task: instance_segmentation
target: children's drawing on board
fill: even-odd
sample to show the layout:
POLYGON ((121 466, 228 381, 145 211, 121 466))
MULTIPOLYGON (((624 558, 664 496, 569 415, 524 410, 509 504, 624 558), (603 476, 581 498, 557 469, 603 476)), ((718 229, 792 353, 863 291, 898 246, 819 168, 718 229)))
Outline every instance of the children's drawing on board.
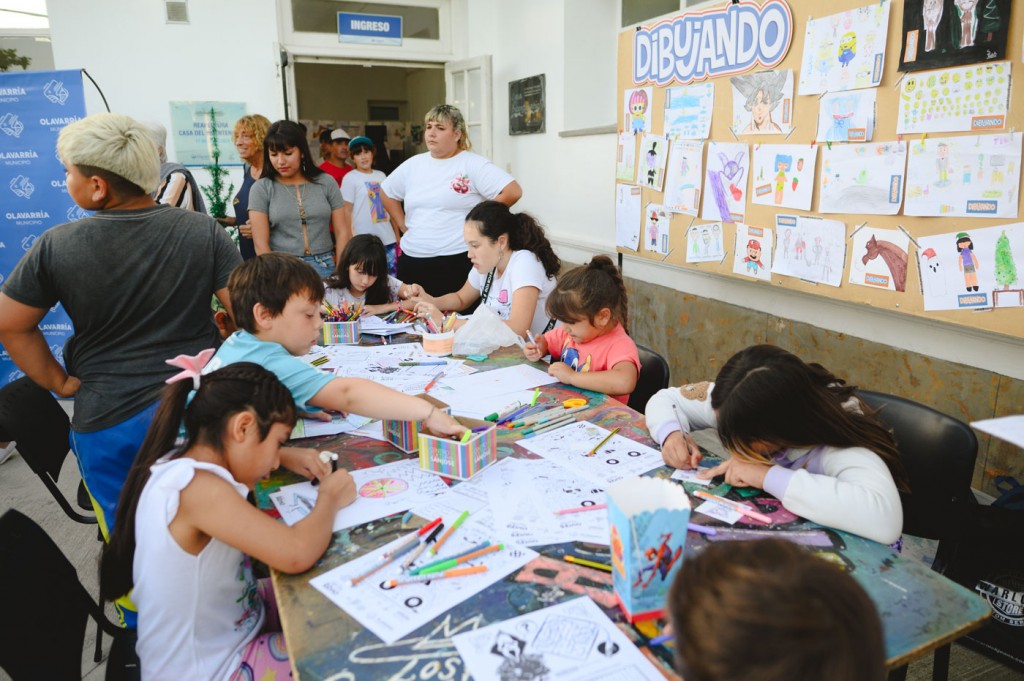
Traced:
POLYGON ((946 69, 924 73, 914 73, 902 78, 898 102, 897 133, 977 131, 975 132, 992 132, 1005 127, 1009 106, 1011 66, 1009 62, 995 62, 987 64, 946 69))
POLYGON ((733 91, 733 117, 732 130, 739 135, 772 134, 787 134, 792 130, 793 96, 793 73, 790 69, 746 74, 730 78, 733 91))
POLYGON ((919 245, 918 260, 926 310, 1024 307, 1024 290, 1021 286, 1018 273, 1024 264, 1024 222, 986 228, 964 228, 956 232, 917 238, 919 245))
POLYGON ((905 0, 903 7, 902 41, 899 71, 914 71, 949 66, 1001 60, 1005 58, 1012 0, 905 0))
POLYGON ((817 156, 817 149, 806 145, 756 144, 754 148, 752 167, 752 202, 756 204, 810 210, 813 191, 813 185, 817 156))
POLYGON ((616 179, 622 181, 631 183, 635 182, 636 174, 636 155, 637 141, 631 133, 625 132, 619 133, 618 138, 616 162, 616 179))
POLYGON ((883 0, 868 5, 828 16, 808 20, 804 42, 799 92, 803 95, 876 87, 880 84, 883 72, 889 14, 891 2, 883 0))
POLYGON ((666 88, 665 93, 664 128, 666 136, 671 140, 703 140, 709 137, 714 101, 714 84, 710 82, 666 88))
POLYGON ((820 175, 818 211, 824 213, 849 213, 853 205, 859 214, 897 214, 903 201, 907 147, 905 142, 876 143, 822 146, 821 155, 823 167, 820 175))
POLYGON ((667 212, 662 204, 648 203, 644 212, 646 224, 647 238, 644 245, 648 251, 663 255, 667 255, 670 251, 670 232, 671 214, 667 212))
POLYGON ((772 261, 772 232, 771 228, 765 228, 739 223, 736 227, 736 234, 733 267, 734 273, 766 281, 771 281, 772 261))
POLYGON ((849 280, 851 284, 900 292, 905 292, 908 261, 909 238, 903 231, 874 228, 865 225, 853 235, 851 250, 852 255, 849 280))
POLYGON ((828 142, 866 142, 872 139, 876 113, 876 89, 869 89, 824 94, 820 100, 816 140, 828 142))
POLYGON ((665 191, 665 206, 667 210, 695 216, 698 214, 703 174, 703 142, 676 141, 672 143, 666 170, 665 191))
POLYGON ((616 245, 637 252, 640 240, 641 201, 642 189, 637 186, 616 184, 616 245))
POLYGON ((781 214, 776 216, 776 230, 782 243, 782 258, 777 253, 771 268, 772 273, 785 275, 837 287, 841 284, 846 251, 846 226, 841 221, 781 214), (793 248, 787 248, 791 240, 793 248))
POLYGON ((706 169, 706 187, 701 218, 705 220, 735 223, 743 220, 745 214, 747 171, 750 162, 747 144, 712 142, 709 147, 706 169))
POLYGON ((634 135, 646 133, 651 130, 650 109, 650 104, 652 100, 652 88, 645 87, 625 91, 624 97, 624 118, 626 130, 634 135))
POLYGON ((639 157, 641 161, 639 165, 637 183, 659 192, 663 190, 665 175, 665 171, 668 155, 668 143, 666 139, 655 135, 645 134, 642 138, 639 157))
POLYGON ((690 263, 699 262, 721 262, 724 257, 724 246, 722 228, 722 222, 700 225, 691 225, 687 232, 687 256, 686 261, 690 263))

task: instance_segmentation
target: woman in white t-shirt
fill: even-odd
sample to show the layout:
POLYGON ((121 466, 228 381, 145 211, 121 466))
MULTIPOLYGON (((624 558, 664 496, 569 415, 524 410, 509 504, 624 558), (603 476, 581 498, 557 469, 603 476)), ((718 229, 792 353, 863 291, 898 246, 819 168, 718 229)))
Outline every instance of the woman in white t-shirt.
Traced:
POLYGON ((430 295, 439 296, 458 290, 469 271, 462 229, 466 213, 482 200, 493 199, 507 206, 513 205, 522 195, 521 187, 511 176, 486 159, 472 152, 465 121, 458 109, 448 105, 438 105, 426 114, 424 139, 429 152, 414 156, 398 167, 381 185, 384 208, 402 232, 397 274, 400 280, 419 282, 430 295))
MULTIPOLYGON (((479 299, 494 311, 517 335, 526 336, 528 331, 539 335, 553 326, 544 310, 548 296, 555 287, 561 264, 541 226, 533 217, 525 213, 512 214, 507 206, 497 201, 484 201, 473 208, 466 217, 463 231, 469 259, 473 267, 460 290, 438 297, 423 295, 413 298, 415 311, 422 316, 429 316, 436 326, 443 319, 440 310, 463 311, 479 299)), ((455 329, 464 322, 456 320, 455 329)))

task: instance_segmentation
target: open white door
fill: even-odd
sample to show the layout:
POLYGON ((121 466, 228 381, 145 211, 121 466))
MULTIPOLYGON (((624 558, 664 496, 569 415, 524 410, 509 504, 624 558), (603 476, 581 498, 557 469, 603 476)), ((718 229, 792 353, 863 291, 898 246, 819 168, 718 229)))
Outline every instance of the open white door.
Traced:
POLYGON ((468 59, 446 63, 445 68, 446 98, 447 103, 459 108, 466 120, 473 151, 489 159, 492 151, 492 86, 491 55, 486 55, 468 59))

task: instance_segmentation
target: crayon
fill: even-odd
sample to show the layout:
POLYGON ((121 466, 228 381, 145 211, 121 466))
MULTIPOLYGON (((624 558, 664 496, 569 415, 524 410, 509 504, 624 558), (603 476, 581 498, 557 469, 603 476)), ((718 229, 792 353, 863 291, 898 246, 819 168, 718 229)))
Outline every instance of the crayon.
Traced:
POLYGON ((595 455, 597 451, 617 433, 621 429, 618 427, 616 427, 604 438, 587 453, 586 456, 591 457, 595 455))
POLYGON ((571 555, 565 555, 563 558, 564 561, 608 572, 612 571, 611 565, 588 560, 571 555))

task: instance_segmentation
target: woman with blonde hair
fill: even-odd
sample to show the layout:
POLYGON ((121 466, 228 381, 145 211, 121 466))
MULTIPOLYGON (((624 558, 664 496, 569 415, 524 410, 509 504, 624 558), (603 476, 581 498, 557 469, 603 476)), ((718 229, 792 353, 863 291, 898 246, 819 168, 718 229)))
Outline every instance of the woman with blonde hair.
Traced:
POLYGON ((266 117, 258 114, 249 114, 239 119, 234 126, 233 140, 240 157, 244 164, 242 184, 233 200, 234 216, 217 219, 226 226, 237 226, 239 231, 239 246, 243 259, 248 259, 256 256, 248 212, 249 194, 252 187, 262 174, 263 166, 263 142, 271 123, 266 117))

